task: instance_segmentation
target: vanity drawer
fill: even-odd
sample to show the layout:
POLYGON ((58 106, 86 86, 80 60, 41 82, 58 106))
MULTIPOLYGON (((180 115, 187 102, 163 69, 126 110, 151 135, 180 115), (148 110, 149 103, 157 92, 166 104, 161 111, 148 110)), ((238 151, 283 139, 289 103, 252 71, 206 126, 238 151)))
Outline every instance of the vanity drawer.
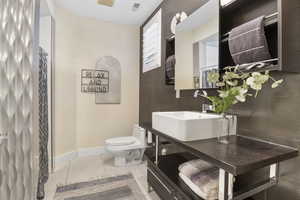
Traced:
POLYGON ((147 170, 147 174, 148 184, 152 185, 151 186, 156 192, 160 197, 161 199, 166 200, 191 200, 190 198, 186 198, 180 191, 178 191, 171 186, 170 185, 163 177, 159 175, 159 173, 155 170, 151 168, 148 168, 147 170))
POLYGON ((168 186, 166 182, 163 181, 159 175, 152 170, 148 168, 147 171, 147 176, 148 184, 150 184, 150 185, 162 200, 169 200, 174 199, 173 196, 173 190, 168 186))

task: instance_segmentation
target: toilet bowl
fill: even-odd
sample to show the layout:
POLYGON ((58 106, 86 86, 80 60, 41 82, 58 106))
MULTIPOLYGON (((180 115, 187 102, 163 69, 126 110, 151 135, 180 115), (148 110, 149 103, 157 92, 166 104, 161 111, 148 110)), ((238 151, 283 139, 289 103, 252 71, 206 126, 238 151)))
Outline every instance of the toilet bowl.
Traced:
POLYGON ((106 150, 114 156, 114 162, 115 166, 124 166, 137 164, 141 163, 144 154, 145 148, 145 130, 141 128, 137 125, 134 125, 133 132, 133 136, 123 137, 119 137, 107 139, 105 142, 105 146, 106 150))

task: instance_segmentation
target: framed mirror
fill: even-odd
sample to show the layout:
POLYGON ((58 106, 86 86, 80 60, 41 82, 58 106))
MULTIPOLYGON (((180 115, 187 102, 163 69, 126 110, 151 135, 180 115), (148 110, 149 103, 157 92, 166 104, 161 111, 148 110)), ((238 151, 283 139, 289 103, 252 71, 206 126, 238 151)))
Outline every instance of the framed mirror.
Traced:
POLYGON ((219 16, 220 4, 219 0, 210 0, 197 10, 185 20, 176 26, 175 55, 176 59, 175 72, 175 90, 200 89, 216 88, 216 86, 208 82, 208 76, 210 72, 219 72, 219 66, 219 16))

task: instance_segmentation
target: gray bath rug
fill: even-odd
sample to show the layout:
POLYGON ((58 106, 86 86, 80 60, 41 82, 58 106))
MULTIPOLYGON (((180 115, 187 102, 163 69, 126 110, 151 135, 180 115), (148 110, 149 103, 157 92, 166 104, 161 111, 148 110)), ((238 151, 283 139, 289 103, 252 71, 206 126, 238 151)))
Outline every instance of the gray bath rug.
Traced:
POLYGON ((64 186, 57 187, 56 194, 54 200, 146 200, 143 194, 135 180, 131 174, 127 174, 129 175, 125 175, 108 178, 90 181, 88 182, 82 182, 64 186))

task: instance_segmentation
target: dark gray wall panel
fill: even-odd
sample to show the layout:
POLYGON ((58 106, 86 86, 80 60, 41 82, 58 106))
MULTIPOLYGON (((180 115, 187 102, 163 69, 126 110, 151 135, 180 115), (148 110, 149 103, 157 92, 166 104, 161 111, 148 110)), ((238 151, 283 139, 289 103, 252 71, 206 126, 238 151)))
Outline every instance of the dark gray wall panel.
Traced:
MULTIPOLYGON (((233 110, 234 113, 238 114, 238 126, 239 134, 265 139, 270 141, 295 147, 300 149, 300 74, 290 74, 274 72, 273 75, 277 78, 284 78, 285 81, 282 86, 276 89, 265 89, 263 91, 256 99, 252 99, 245 104, 237 105, 233 110)), ((267 194, 258 195, 257 199, 272 200, 280 200, 284 199, 296 200, 300 199, 300 158, 281 163, 280 169, 281 173, 281 177, 279 185, 270 190, 267 194)), ((246 179, 250 177, 242 177, 246 179)), ((270 86, 265 87, 269 88, 270 86)))
MULTIPOLYGON (((274 90, 266 89, 255 99, 252 99, 245 104, 235 106, 232 112, 238 115, 238 126, 239 134, 260 138, 300 148, 300 74, 295 74, 279 73, 273 73, 276 78, 284 78, 284 82, 282 86, 274 90)), ((199 98, 195 100, 192 96, 194 91, 183 91, 181 99, 176 99, 174 87, 165 85, 165 73, 164 68, 162 67, 140 75, 140 123, 151 122, 151 113, 155 111, 195 110, 201 110, 201 105, 205 100, 199 98)), ((269 192, 258 195, 255 199, 274 200, 280 200, 285 199, 292 200, 296 200, 300 199, 300 158, 281 163, 281 179, 279 185, 270 190, 269 192)), ((198 0, 165 0, 161 5, 163 12, 163 37, 166 37, 170 36, 169 27, 171 17, 178 11, 184 10, 179 6, 194 6, 196 7, 187 9, 191 12, 200 6, 198 0)), ((241 178, 241 185, 248 184, 264 176, 261 172, 257 172, 241 178), (251 181, 249 177, 254 178, 251 181)), ((163 50, 162 61, 163 67, 166 53, 163 50)), ((165 40, 163 39, 162 49, 165 49, 165 40)), ((300 56, 298 67, 300 68, 300 56)), ((214 94, 214 91, 209 92, 214 94)))

